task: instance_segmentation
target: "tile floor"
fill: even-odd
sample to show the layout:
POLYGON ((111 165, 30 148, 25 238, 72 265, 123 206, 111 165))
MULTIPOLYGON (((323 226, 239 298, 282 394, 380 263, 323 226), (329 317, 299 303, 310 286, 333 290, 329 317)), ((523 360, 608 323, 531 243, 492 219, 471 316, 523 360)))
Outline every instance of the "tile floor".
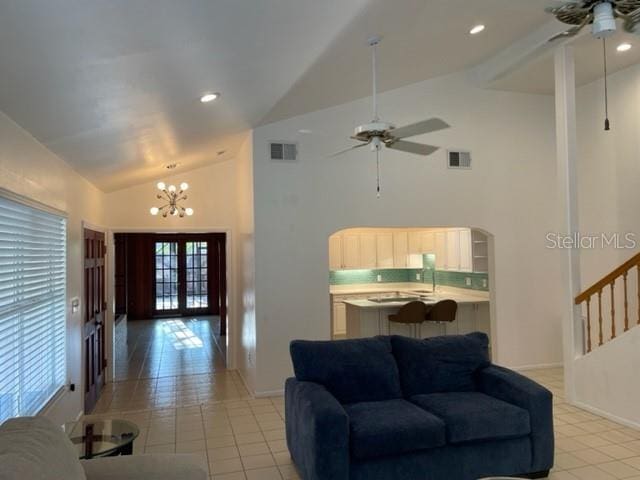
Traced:
MULTIPOLYGON (((112 384, 100 400, 95 417, 114 416, 131 420, 141 427, 141 435, 134 443, 134 454, 161 452, 188 452, 197 454, 208 467, 212 480, 278 480, 299 478, 289 456, 285 442, 283 398, 255 399, 249 396, 237 373, 217 368, 207 373, 181 375, 131 380, 112 384)), ((549 478, 553 480, 612 480, 617 479, 640 480, 640 431, 631 429, 576 408, 564 402, 562 369, 545 369, 525 372, 531 377, 553 391, 556 434, 556 465, 549 478)), ((163 349, 172 344, 165 339, 163 349)), ((157 338, 162 337, 153 326, 157 338)))
POLYGON ((200 316, 151 320, 124 321, 116 326, 116 346, 115 375, 116 381, 184 375, 203 374, 224 370, 224 337, 221 342, 219 334, 219 316, 200 316))

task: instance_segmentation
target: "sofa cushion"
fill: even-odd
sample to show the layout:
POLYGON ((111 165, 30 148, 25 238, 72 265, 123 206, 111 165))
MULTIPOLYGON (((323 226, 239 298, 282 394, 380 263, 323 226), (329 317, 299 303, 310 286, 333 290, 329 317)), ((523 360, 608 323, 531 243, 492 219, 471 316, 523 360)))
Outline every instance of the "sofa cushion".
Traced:
POLYGON ((38 417, 22 417, 8 420, 0 426, 0 480, 86 480, 83 468, 80 463, 75 449, 63 431, 47 419, 38 417))
POLYGON ((375 337, 362 339, 331 341, 303 341, 299 340, 291 342, 290 349, 296 378, 300 381, 314 382, 322 385, 343 404, 371 401, 389 400, 402 397, 398 369, 392 351, 389 337, 375 337))
POLYGON ((437 447, 445 445, 445 424, 441 419, 405 400, 397 399, 378 402, 365 402, 343 406, 349 418, 350 432, 350 449, 353 456, 358 459, 363 459, 400 454, 437 447))
POLYGON ((488 350, 488 337, 483 333, 473 333, 466 335, 458 335, 435 337, 421 340, 398 336, 392 336, 393 353, 398 365, 403 393, 407 398, 415 395, 445 392, 475 391, 474 375, 476 371, 489 365, 488 350))
POLYGON ((531 431, 529 413, 524 409, 478 392, 454 392, 412 396, 410 400, 420 407, 442 419, 446 425, 447 442, 452 444, 483 440, 494 440, 514 438, 529 435, 531 431))

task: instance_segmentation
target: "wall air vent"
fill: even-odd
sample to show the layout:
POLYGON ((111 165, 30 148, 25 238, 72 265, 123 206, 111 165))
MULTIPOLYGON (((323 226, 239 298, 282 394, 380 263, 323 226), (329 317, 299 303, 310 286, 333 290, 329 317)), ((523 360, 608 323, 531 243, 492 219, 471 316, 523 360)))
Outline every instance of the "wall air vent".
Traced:
POLYGON ((282 161, 297 161, 297 146, 295 143, 285 142, 270 142, 270 156, 271 160, 282 161))
POLYGON ((448 168, 455 169, 471 169, 471 153, 467 151, 457 151, 449 150, 447 157, 448 164, 448 168))

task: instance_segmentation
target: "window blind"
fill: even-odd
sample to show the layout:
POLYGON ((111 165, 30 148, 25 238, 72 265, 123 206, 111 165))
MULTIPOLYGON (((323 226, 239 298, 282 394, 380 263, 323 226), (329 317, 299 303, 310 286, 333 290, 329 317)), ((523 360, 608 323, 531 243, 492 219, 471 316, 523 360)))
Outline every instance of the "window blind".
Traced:
POLYGON ((66 380, 66 218, 0 197, 0 423, 11 417, 36 414, 65 384, 66 380))

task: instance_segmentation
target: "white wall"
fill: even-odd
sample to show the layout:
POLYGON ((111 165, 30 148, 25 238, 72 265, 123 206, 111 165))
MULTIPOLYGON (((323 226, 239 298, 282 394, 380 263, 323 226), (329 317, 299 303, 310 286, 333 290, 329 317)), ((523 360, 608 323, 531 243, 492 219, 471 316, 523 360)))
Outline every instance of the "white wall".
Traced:
POLYGON ((249 391, 255 391, 256 371, 256 328, 255 305, 255 248, 254 233, 253 158, 253 150, 252 135, 243 144, 236 158, 237 172, 236 178, 237 218, 236 251, 236 294, 236 307, 238 323, 236 327, 237 363, 238 369, 249 391))
MULTIPOLYGON (((635 233, 639 246, 631 250, 608 247, 581 251, 582 284, 584 289, 594 283, 640 251, 640 217, 637 212, 640 200, 640 66, 636 65, 610 76, 609 83, 610 115, 612 130, 608 132, 603 131, 604 102, 603 81, 598 81, 579 89, 577 95, 578 142, 579 149, 578 172, 580 232, 587 234, 608 233, 635 233)), ((623 287, 622 281, 617 281, 615 302, 617 339, 598 348, 590 354, 576 359, 574 368, 576 399, 579 404, 622 421, 640 426, 640 416, 636 407, 640 394, 640 383, 637 379, 640 358, 638 347, 640 336, 638 328, 622 336, 624 312, 623 287)), ((629 314, 631 326, 638 323, 637 272, 633 271, 629 277, 629 314)), ((606 287, 603 297, 603 332, 605 342, 611 337, 610 294, 606 287)), ((597 316, 597 298, 592 300, 592 342, 595 347, 598 339, 597 316)))
MULTIPOLYGON (((83 256, 83 244, 82 221, 87 221, 95 225, 104 225, 103 204, 103 194, 91 184, 72 170, 69 166, 39 143, 27 132, 17 125, 4 114, 0 113, 0 187, 15 193, 63 211, 68 214, 67 294, 69 302, 73 297, 82 297, 83 256)), ((82 374, 81 376, 82 350, 81 314, 71 315, 69 306, 67 306, 67 361, 69 381, 78 385, 75 392, 66 392, 48 407, 46 415, 59 424, 75 419, 82 409, 83 399, 82 374)))
POLYGON ((555 230, 554 200, 555 172, 554 106, 552 97, 479 90, 466 84, 462 76, 452 75, 385 93, 380 99, 382 117, 401 125, 438 115, 454 126, 450 130, 415 139, 443 146, 472 149, 474 165, 472 171, 448 171, 443 149, 429 159, 385 150, 382 165, 382 199, 375 199, 375 158, 366 148, 335 159, 326 156, 353 143, 348 138, 355 126, 371 119, 370 100, 362 100, 257 128, 254 133, 257 367, 256 390, 259 394, 283 389, 283 380, 291 373, 288 344, 294 338, 329 339, 328 255, 327 236, 339 229, 356 226, 444 226, 469 225, 495 234, 495 297, 497 329, 497 361, 514 367, 562 362, 558 289, 560 277, 556 253, 545 248, 545 234, 555 230), (268 140, 298 140, 300 155, 298 163, 271 162, 268 158, 268 140), (300 129, 311 130, 313 134, 299 134, 300 129))

